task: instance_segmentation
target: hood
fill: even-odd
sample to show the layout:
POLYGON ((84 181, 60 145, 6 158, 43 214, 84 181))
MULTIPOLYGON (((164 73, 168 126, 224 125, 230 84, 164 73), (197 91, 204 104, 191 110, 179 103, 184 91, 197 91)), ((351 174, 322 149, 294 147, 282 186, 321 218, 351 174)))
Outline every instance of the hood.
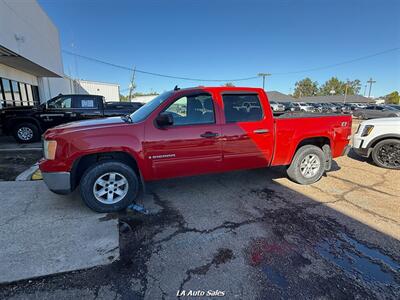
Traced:
POLYGON ((372 125, 391 126, 400 126, 400 117, 391 117, 389 118, 380 118, 368 120, 362 122, 362 125, 372 125))
POLYGON ((97 119, 87 120, 72 122, 60 125, 53 128, 54 129, 70 129, 74 128, 91 127, 95 126, 96 127, 101 127, 109 125, 125 123, 122 119, 121 117, 108 117, 110 118, 105 118, 97 119))
POLYGON ((128 124, 120 117, 110 117, 108 118, 98 119, 79 121, 63 124, 52 128, 46 131, 45 136, 48 137, 52 137, 53 135, 57 135, 61 134, 74 132, 84 130, 107 128, 115 126, 119 126, 123 124, 128 124))

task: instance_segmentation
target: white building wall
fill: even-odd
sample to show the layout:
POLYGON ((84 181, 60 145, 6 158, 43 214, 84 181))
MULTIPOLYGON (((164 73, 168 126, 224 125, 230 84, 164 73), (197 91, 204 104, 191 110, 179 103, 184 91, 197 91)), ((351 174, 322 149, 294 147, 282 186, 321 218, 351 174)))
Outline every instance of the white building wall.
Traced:
POLYGON ((26 0, 22 1, 10 0, 0 0, 0 45, 61 76, 63 76, 63 67, 61 55, 58 30, 47 15, 35 0, 26 0))
POLYGON ((36 76, 30 74, 16 69, 2 64, 0 64, 0 77, 9 79, 33 85, 38 85, 38 80, 36 76))
POLYGON ((120 100, 119 95, 119 85, 115 84, 106 83, 90 81, 82 80, 79 80, 75 81, 75 93, 80 94, 85 94, 102 95, 105 99, 107 101, 118 101, 120 100))
POLYGON ((42 103, 60 94, 72 94, 74 93, 73 82, 68 78, 56 78, 40 77, 39 79, 38 77, 39 86, 39 90, 40 98, 42 103))
POLYGON ((144 96, 139 96, 132 98, 132 102, 136 102, 145 103, 149 102, 154 99, 154 98, 158 96, 159 95, 146 95, 144 96))

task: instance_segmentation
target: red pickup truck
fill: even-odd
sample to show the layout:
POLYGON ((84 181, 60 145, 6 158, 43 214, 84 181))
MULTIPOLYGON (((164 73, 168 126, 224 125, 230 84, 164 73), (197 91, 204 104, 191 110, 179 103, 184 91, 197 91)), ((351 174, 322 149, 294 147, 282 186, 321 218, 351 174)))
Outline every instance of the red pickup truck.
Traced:
POLYGON ((255 88, 223 87, 198 87, 186 89, 177 89, 163 93, 132 114, 125 117, 118 117, 69 123, 47 130, 44 135, 44 158, 40 163, 40 168, 48 188, 54 192, 64 194, 71 192, 79 185, 83 201, 92 209, 99 212, 109 212, 122 210, 134 202, 140 189, 148 181, 175 177, 282 165, 287 167, 287 173, 290 179, 301 184, 311 184, 320 179, 324 172, 330 169, 332 158, 346 154, 351 133, 351 116, 342 115, 290 114, 274 117, 266 94, 263 89, 255 88))

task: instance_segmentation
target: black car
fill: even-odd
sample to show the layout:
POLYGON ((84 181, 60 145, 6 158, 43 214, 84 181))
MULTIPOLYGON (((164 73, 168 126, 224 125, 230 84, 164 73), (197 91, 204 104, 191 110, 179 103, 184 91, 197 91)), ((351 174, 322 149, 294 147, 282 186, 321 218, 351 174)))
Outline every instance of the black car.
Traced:
POLYGON ((395 109, 400 110, 400 104, 389 104, 386 106, 388 106, 395 109))
POLYGON ((105 102, 103 96, 93 95, 75 95, 59 95, 38 106, 32 107, 11 107, 2 109, 0 115, 3 134, 9 135, 13 135, 18 142, 27 143, 40 140, 40 135, 50 128, 65 123, 81 120, 125 115, 133 112, 139 108, 142 104, 141 103, 117 102, 105 102))
POLYGON ((284 112, 289 112, 300 111, 300 108, 296 106, 293 105, 292 102, 278 102, 278 103, 283 105, 285 108, 284 112))

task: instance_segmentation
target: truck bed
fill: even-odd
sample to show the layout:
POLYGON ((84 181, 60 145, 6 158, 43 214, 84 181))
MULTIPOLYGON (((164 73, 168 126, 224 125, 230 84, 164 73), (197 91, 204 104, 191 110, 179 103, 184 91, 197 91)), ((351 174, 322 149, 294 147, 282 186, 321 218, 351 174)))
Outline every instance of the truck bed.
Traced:
POLYGON ((290 164, 297 147, 298 143, 307 139, 311 139, 329 142, 332 150, 332 157, 336 157, 341 156, 349 140, 351 133, 352 118, 350 115, 336 114, 302 113, 293 113, 283 115, 274 119, 275 143, 275 155, 271 165, 286 165, 290 164))

